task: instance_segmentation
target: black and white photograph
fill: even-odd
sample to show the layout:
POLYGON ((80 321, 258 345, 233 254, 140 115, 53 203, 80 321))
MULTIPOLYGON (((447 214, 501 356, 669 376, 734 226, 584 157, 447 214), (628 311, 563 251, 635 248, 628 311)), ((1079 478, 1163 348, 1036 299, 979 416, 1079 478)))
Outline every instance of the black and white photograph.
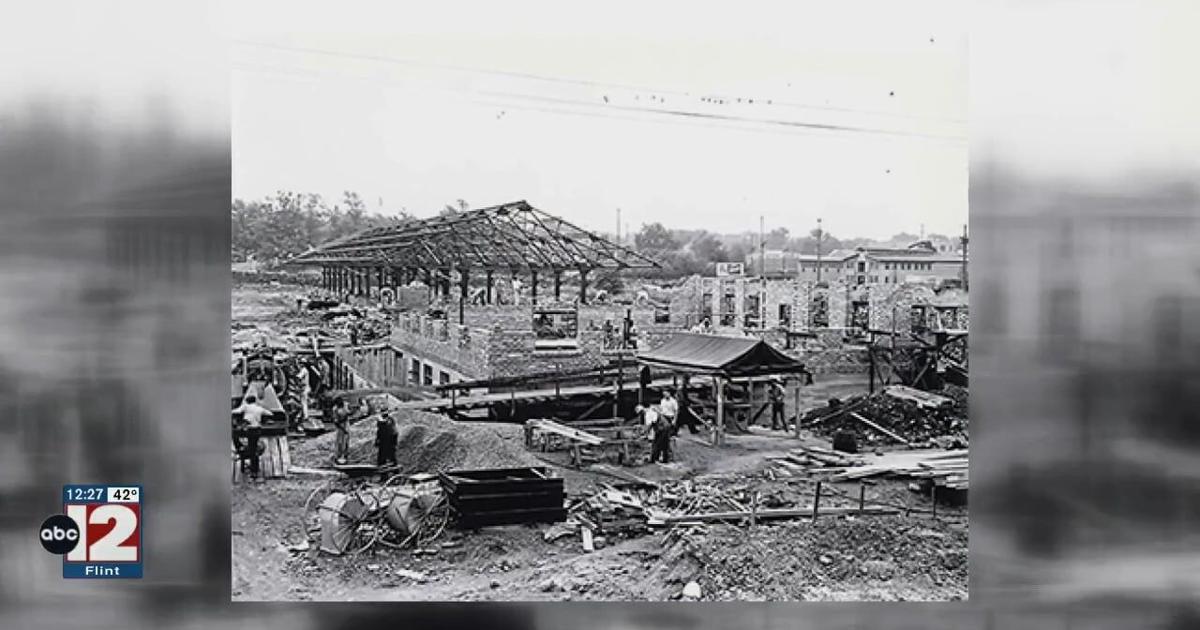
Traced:
POLYGON ((376 5, 370 12, 321 10, 305 3, 261 2, 231 9, 232 188, 231 445, 232 598, 236 601, 953 601, 968 597, 970 238, 967 203, 967 28, 957 2, 798 2, 755 17, 753 37, 713 12, 692 12, 687 3, 616 3, 608 17, 581 19, 566 5, 543 3, 536 23, 513 20, 502 3, 376 5))

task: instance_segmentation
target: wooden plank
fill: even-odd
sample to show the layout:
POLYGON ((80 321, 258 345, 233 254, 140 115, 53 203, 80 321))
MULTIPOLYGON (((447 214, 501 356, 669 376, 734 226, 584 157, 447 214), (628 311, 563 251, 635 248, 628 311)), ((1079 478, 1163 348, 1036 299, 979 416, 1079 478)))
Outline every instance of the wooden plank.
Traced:
MULTIPOLYGON (((727 521, 738 521, 750 518, 751 513, 748 509, 740 511, 704 513, 696 514, 662 516, 651 520, 651 523, 677 524, 682 523, 705 523, 727 521)), ((801 518, 811 518, 814 510, 812 506, 798 508, 786 509, 771 509, 757 510, 754 515, 757 520, 771 520, 801 518)), ((861 511, 856 507, 827 507, 820 511, 821 515, 829 516, 850 514, 877 515, 899 514, 899 510, 890 508, 866 508, 861 511)))
POLYGON ((907 445, 911 443, 908 440, 887 429, 886 429, 864 417, 856 412, 852 412, 848 415, 856 420, 877 431, 901 443, 907 445))
POLYGON ((280 443, 281 449, 281 476, 286 478, 291 467, 290 445, 287 437, 283 436, 280 443))
POLYGON ((884 388, 884 393, 896 399, 912 401, 922 407, 933 408, 952 403, 951 399, 946 397, 934 394, 910 387, 902 385, 890 385, 884 388))
POLYGON ((606 440, 590 433, 560 424, 556 422, 544 419, 530 419, 526 424, 536 429, 565 437, 572 440, 593 446, 598 446, 604 444, 606 440))

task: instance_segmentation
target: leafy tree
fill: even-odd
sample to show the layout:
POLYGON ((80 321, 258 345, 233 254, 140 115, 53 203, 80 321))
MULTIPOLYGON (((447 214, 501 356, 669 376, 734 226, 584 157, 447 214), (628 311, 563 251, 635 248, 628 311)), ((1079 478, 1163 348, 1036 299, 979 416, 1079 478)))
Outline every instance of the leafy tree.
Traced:
POLYGON ((708 233, 704 233, 692 241, 690 248, 694 255, 700 260, 706 263, 711 263, 725 261, 728 255, 723 244, 715 235, 708 233))
POLYGON ((256 201, 234 200, 231 207, 232 245, 233 260, 245 260, 251 257, 267 263, 277 263, 329 240, 346 236, 369 227, 392 224, 409 218, 405 212, 399 218, 367 213, 365 205, 356 193, 345 192, 341 204, 330 207, 318 194, 281 191, 272 196, 256 201))
POLYGON ((783 227, 779 227, 772 230, 765 235, 765 244, 767 249, 783 249, 787 247, 789 243, 789 232, 787 228, 783 227))
POLYGON ((670 231, 658 222, 643 225, 642 229, 635 235, 635 246, 640 252, 656 253, 673 251, 679 249, 679 244, 670 231))
POLYGON ((447 217, 456 215, 461 212, 465 212, 469 209, 469 205, 464 199, 459 199, 453 204, 446 204, 439 214, 439 216, 447 217))

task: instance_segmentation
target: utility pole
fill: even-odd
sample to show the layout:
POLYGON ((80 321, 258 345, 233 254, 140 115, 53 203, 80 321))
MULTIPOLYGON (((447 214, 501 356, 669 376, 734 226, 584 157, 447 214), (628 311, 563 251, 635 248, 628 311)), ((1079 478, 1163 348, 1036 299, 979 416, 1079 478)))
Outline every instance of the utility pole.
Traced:
POLYGON ((760 217, 760 276, 765 277, 765 237, 764 218, 761 214, 760 217))
POLYGON ((960 239, 961 244, 962 266, 961 274, 962 276, 963 289, 968 291, 968 260, 967 256, 968 242, 967 224, 963 224, 963 233, 960 239))
POLYGON ((822 219, 818 217, 817 222, 816 248, 817 248, 816 254, 817 258, 816 283, 821 283, 822 260, 822 219))
POLYGON ((761 280, 759 300, 759 309, 758 318, 759 328, 765 328, 766 323, 765 318, 766 285, 767 281, 765 270, 765 220, 763 215, 760 215, 760 272, 761 280))

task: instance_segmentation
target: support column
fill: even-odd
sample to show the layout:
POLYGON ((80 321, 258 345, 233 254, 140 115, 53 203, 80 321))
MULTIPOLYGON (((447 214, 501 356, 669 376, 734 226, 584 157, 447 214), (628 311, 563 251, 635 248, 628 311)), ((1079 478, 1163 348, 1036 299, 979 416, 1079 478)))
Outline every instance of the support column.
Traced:
POLYGON ((469 269, 465 267, 460 270, 460 296, 464 304, 469 300, 469 269))
POLYGON ((800 437, 801 399, 801 388, 804 383, 804 375, 802 373, 798 375, 796 382, 794 409, 795 416, 794 435, 797 439, 800 437))
POLYGON ((716 388, 716 417, 713 435, 713 442, 714 446, 719 446, 723 445, 724 439, 725 421, 724 408, 724 383, 720 377, 714 377, 714 385, 716 388))
POLYGON ((373 269, 371 267, 367 267, 362 270, 363 284, 363 296, 369 298, 371 295, 371 277, 373 269))
POLYGON ((579 304, 582 305, 587 304, 587 279, 588 269, 580 269, 580 287, 579 304))
POLYGON ((486 302, 489 306, 493 304, 493 270, 489 269, 486 273, 486 302))
POLYGON ((533 269, 530 273, 531 281, 530 288, 531 286, 531 304, 535 306, 537 305, 538 276, 537 270, 533 269))
POLYGON ((556 302, 561 301, 561 270, 554 270, 554 297, 556 302))

